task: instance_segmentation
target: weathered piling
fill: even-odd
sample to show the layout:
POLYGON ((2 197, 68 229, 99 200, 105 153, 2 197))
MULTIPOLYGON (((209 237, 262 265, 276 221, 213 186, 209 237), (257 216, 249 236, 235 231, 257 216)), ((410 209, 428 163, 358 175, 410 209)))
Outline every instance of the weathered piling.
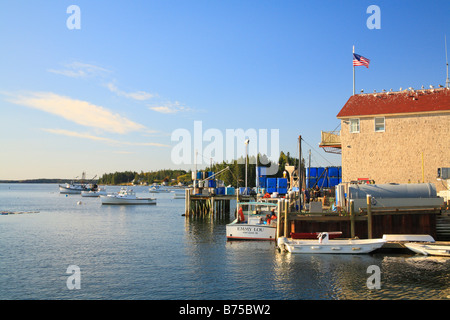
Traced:
POLYGON ((350 226, 351 232, 351 238, 354 238, 355 236, 355 219, 354 204, 353 200, 350 200, 350 222, 351 228, 350 226))
MULTIPOLYGON (((284 202, 284 235, 285 237, 289 237, 288 230, 288 218, 289 200, 284 199, 286 200, 282 201, 284 202)), ((281 217, 281 213, 279 213, 280 219, 281 217)))
POLYGON ((371 205, 372 199, 371 195, 367 195, 367 221, 368 235, 368 239, 372 239, 372 214, 371 205))
POLYGON ((213 193, 207 194, 192 194, 196 189, 186 189, 185 198, 185 217, 195 217, 204 218, 208 217, 215 218, 228 218, 230 214, 231 208, 230 201, 236 196, 218 195, 213 193))

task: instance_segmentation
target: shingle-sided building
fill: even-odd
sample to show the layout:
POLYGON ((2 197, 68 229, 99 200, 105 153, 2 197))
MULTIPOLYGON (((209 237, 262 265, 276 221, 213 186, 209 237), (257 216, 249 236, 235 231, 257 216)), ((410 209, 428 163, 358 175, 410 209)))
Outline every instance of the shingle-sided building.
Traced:
POLYGON ((427 182, 434 183, 438 191, 447 189, 445 183, 437 180, 437 167, 450 167, 450 89, 446 88, 424 90, 407 90, 399 92, 388 92, 352 95, 336 117, 341 120, 341 129, 340 136, 342 152, 342 169, 343 181, 350 181, 365 178, 373 180, 377 183, 409 183, 427 182))

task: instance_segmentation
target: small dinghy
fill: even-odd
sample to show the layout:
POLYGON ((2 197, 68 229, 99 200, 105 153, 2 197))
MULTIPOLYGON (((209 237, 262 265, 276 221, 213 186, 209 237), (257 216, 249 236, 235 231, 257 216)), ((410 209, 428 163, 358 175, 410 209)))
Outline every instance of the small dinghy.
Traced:
POLYGON ((405 243, 404 245, 413 252, 424 255, 443 256, 450 257, 450 246, 448 245, 435 245, 431 244, 411 243, 405 243))
POLYGON ((330 240, 327 232, 319 233, 318 240, 301 240, 289 239, 285 237, 280 237, 278 240, 278 247, 292 253, 309 253, 332 254, 358 254, 369 253, 383 246, 387 241, 383 239, 348 239, 330 240))

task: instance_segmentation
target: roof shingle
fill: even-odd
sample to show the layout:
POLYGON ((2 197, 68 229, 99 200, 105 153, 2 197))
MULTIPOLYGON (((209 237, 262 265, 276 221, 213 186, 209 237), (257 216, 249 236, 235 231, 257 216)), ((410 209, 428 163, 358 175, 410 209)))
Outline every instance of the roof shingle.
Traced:
POLYGON ((351 96, 347 102, 337 115, 337 118, 344 118, 349 117, 388 114, 420 113, 429 112, 450 111, 450 89, 446 88, 438 88, 440 89, 419 90, 415 90, 396 92, 388 92, 369 94, 360 94, 351 96))

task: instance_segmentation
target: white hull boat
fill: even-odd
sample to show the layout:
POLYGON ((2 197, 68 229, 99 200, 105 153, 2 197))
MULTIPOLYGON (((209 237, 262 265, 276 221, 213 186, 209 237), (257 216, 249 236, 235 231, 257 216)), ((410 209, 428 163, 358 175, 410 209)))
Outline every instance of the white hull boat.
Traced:
POLYGON ((238 223, 235 219, 235 221, 227 225, 226 228, 227 239, 230 240, 275 240, 277 227, 269 224, 269 226, 262 224, 256 224, 238 223))
POLYGON ((106 189, 102 188, 101 189, 88 191, 82 191, 81 194, 82 197, 99 197, 101 195, 107 195, 106 189))
POLYGON ((294 254, 300 253, 301 254, 309 253, 320 254, 362 254, 371 252, 382 247, 387 241, 383 239, 349 239, 329 240, 329 235, 325 231, 319 235, 318 240, 295 240, 282 237, 278 239, 278 247, 294 254))
POLYGON ((150 193, 168 193, 171 191, 163 187, 157 185, 153 185, 155 186, 150 187, 149 190, 150 193))
POLYGON ((251 202, 247 203, 243 202, 238 204, 238 212, 239 216, 231 223, 226 225, 226 232, 227 240, 270 240, 274 241, 276 237, 277 224, 275 219, 273 218, 266 219, 266 214, 271 213, 269 209, 275 209, 278 205, 271 203, 259 202, 251 202), (247 212, 245 215, 241 207, 246 205, 255 208, 254 213, 247 212))
POLYGON ((176 199, 185 199, 185 193, 184 191, 182 192, 173 191, 174 195, 173 193, 173 198, 176 199))
POLYGON ((101 195, 100 197, 102 204, 117 205, 151 205, 156 204, 156 198, 144 198, 136 197, 135 193, 130 189, 123 189, 117 194, 101 195))
POLYGON ((92 190, 84 185, 78 184, 70 184, 68 183, 64 185, 59 185, 59 189, 61 194, 81 194, 82 191, 88 191, 92 190))
POLYGON ((412 251, 416 253, 424 255, 443 256, 450 257, 450 246, 446 245, 435 245, 416 243, 405 243, 405 246, 412 251))

